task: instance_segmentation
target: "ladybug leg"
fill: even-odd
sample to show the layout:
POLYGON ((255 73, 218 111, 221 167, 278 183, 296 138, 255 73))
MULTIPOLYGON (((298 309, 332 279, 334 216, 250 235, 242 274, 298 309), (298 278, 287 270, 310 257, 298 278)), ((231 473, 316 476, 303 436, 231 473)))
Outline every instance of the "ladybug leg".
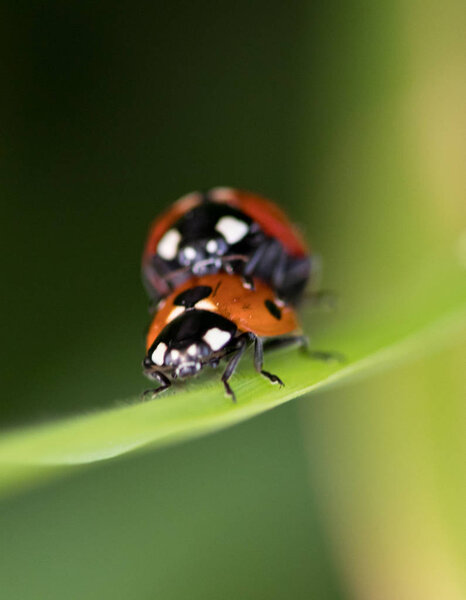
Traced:
POLYGON ((282 337, 273 338, 264 342, 264 350, 272 350, 284 348, 289 347, 287 346, 297 345, 307 350, 309 343, 307 336, 301 335, 292 336, 282 337))
POLYGON ((256 371, 263 375, 265 377, 272 383, 279 383, 280 387, 285 386, 283 382, 278 376, 271 373, 262 369, 263 363, 263 354, 264 348, 262 339, 258 337, 255 337, 254 358, 254 364, 256 371))
POLYGON ((249 333, 245 333, 247 334, 243 334, 237 338, 237 347, 234 354, 228 362, 221 379, 224 385, 225 390, 226 394, 230 397, 233 402, 236 403, 236 396, 229 384, 229 380, 233 374, 241 358, 244 353, 251 338, 249 333))
POLYGON ((254 272, 257 266, 264 256, 269 247, 269 244, 261 244, 254 253, 248 261, 243 271, 243 275, 246 277, 250 277, 254 272))
POLYGON ((248 278, 257 271, 264 272, 272 271, 272 281, 273 287, 277 290, 281 289, 285 281, 285 277, 287 272, 288 258, 280 243, 275 240, 270 240, 260 245, 247 263, 243 272, 243 277, 248 278))
POLYGON ((265 342, 264 347, 267 350, 272 350, 284 348, 293 345, 299 345, 304 353, 311 359, 327 362, 335 361, 338 362, 344 362, 345 358, 343 354, 337 352, 312 350, 309 347, 309 340, 307 336, 303 335, 296 335, 298 336, 281 337, 275 338, 265 342))
POLYGON ((161 385, 155 389, 150 389, 143 392, 142 396, 143 400, 150 396, 152 400, 156 395, 158 395, 167 389, 172 385, 171 381, 164 375, 162 373, 155 372, 147 374, 149 378, 154 379, 161 385))
MULTIPOLYGON (((316 292, 307 292, 307 285, 310 275, 311 264, 308 257, 290 260, 286 255, 285 271, 279 288, 277 288, 285 300, 293 303, 300 302, 303 295, 309 296, 316 292)), ((316 286, 314 281, 311 277, 311 287, 315 290, 316 286)))
POLYGON ((277 260, 276 266, 273 273, 273 287, 279 291, 282 287, 285 279, 287 264, 287 255, 284 250, 280 247, 280 253, 277 260))

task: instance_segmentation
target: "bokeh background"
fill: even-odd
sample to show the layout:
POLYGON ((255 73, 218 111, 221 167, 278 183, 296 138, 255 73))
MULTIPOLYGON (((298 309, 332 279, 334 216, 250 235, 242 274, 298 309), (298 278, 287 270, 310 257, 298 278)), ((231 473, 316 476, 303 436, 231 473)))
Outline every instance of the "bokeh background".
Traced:
MULTIPOLYGON (((146 388, 140 370, 147 305, 139 277, 140 254, 149 222, 174 199, 191 190, 224 184, 258 191, 283 203, 325 261, 323 285, 338 291, 346 305, 377 312, 381 304, 422 303, 445 264, 466 262, 466 131, 465 6, 460 0, 382 3, 351 0, 340 2, 176 2, 4 2, 0 38, 3 71, 1 174, 2 231, 0 257, 3 287, 0 423, 3 429, 109 406, 146 388)), ((227 431, 162 451, 130 456, 78 471, 71 477, 4 499, 0 504, 2 597, 10 599, 200 598, 459 599, 466 596, 464 382, 465 344, 459 344, 345 388, 312 395, 227 431)))

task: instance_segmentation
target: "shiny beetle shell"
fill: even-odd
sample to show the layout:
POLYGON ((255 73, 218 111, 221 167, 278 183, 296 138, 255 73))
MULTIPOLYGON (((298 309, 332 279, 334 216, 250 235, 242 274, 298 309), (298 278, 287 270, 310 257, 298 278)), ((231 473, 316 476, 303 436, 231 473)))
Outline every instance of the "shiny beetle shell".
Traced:
POLYGON ((152 300, 156 303, 193 276, 200 276, 223 271, 261 279, 272 287, 279 297, 294 304, 299 302, 310 275, 310 260, 309 251, 300 234, 279 207, 265 198, 248 192, 226 188, 216 188, 204 194, 194 192, 180 199, 154 222, 149 232, 143 255, 142 268, 144 284, 152 300))

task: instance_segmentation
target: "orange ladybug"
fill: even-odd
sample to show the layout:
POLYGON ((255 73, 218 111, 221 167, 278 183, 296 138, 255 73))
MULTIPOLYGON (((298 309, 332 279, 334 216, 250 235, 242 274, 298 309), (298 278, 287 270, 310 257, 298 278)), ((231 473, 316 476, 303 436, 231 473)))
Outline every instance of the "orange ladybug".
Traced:
POLYGON ((189 279, 162 301, 147 333, 146 356, 143 362, 144 374, 161 385, 157 389, 147 392, 153 395, 160 393, 170 387, 174 379, 181 379, 194 376, 206 366, 217 367, 222 359, 228 360, 221 378, 227 395, 235 402, 236 398, 229 381, 248 345, 254 343, 254 363, 256 370, 273 383, 284 385, 278 376, 263 370, 263 357, 264 343, 273 345, 306 344, 306 339, 299 326, 294 309, 278 297, 269 285, 258 279, 245 280, 241 275, 219 272, 189 279))

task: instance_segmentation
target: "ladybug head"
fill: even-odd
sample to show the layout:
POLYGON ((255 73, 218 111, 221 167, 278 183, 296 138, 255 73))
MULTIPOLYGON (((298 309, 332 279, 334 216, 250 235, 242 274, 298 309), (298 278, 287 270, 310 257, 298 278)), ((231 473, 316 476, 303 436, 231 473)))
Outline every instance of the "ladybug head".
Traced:
POLYGON ((233 338, 236 331, 236 326, 226 318, 209 311, 194 309, 190 309, 178 316, 165 327, 149 349, 143 364, 145 372, 149 377, 152 372, 162 372, 173 378, 183 378, 195 375, 207 364, 215 364, 233 338))
POLYGON ((238 246, 248 239, 251 233, 255 233, 257 229, 247 215, 227 205, 206 201, 184 215, 176 224, 178 235, 177 258, 181 266, 188 268, 196 275, 200 276, 218 272, 222 266, 222 260, 225 255, 238 252, 238 246))
POLYGON ((228 250, 228 246, 222 236, 212 237, 205 239, 199 239, 187 241, 179 247, 178 257, 180 264, 184 267, 189 267, 195 275, 199 276, 212 273, 219 271, 222 265, 222 258, 228 250))

